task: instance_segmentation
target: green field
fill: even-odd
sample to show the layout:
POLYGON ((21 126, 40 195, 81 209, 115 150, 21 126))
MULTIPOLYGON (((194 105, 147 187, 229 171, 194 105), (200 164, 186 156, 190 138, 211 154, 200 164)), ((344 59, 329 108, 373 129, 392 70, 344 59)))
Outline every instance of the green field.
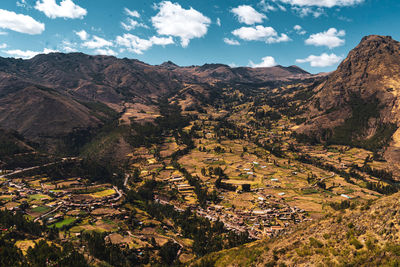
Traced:
POLYGON ((50 199, 50 197, 46 195, 40 194, 36 194, 34 195, 30 195, 29 198, 31 200, 38 200, 47 198, 50 199))
POLYGON ((91 196, 96 197, 104 197, 109 196, 115 194, 115 190, 113 189, 109 189, 101 191, 100 191, 90 194, 91 196))
POLYGON ((37 207, 32 209, 32 212, 37 213, 44 213, 50 210, 51 209, 45 206, 39 206, 37 207))
POLYGON ((52 227, 55 226, 57 228, 63 228, 61 227, 69 225, 75 222, 77 220, 74 218, 65 218, 64 220, 56 223, 48 227, 52 227))

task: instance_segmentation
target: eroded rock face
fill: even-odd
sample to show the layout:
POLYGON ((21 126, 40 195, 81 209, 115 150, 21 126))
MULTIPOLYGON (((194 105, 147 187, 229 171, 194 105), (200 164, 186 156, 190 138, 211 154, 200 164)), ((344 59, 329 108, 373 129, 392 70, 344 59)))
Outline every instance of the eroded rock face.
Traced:
MULTIPOLYGON (((315 89, 316 94, 309 105, 308 121, 297 130, 301 133, 312 134, 319 134, 327 129, 331 129, 334 136, 336 128, 349 122, 357 111, 360 120, 365 120, 363 127, 354 127, 354 132, 348 138, 367 140, 379 133, 384 125, 399 126, 400 110, 400 43, 387 36, 370 35, 363 38, 358 46, 351 51, 335 72, 329 75, 328 79, 315 89)), ((394 138, 386 154, 389 159, 394 157, 389 155, 400 147, 400 138, 394 138)), ((393 136, 400 136, 400 131, 393 136)))

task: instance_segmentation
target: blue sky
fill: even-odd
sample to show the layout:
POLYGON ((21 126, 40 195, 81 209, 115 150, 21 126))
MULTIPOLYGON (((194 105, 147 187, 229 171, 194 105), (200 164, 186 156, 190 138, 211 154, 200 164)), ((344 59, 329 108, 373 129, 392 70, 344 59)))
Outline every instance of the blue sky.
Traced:
POLYGON ((400 1, 396 0, 238 0, 224 1, 220 0, 194 1, 182 0, 160 1, 138 0, 0 0, 0 56, 6 57, 29 58, 39 53, 79 51, 90 54, 105 54, 138 59, 151 64, 159 64, 169 59, 179 65, 201 65, 205 63, 222 63, 234 66, 247 66, 260 67, 278 64, 286 66, 297 65, 313 73, 334 70, 351 49, 357 45, 363 36, 371 34, 390 35, 395 39, 400 40, 400 1))

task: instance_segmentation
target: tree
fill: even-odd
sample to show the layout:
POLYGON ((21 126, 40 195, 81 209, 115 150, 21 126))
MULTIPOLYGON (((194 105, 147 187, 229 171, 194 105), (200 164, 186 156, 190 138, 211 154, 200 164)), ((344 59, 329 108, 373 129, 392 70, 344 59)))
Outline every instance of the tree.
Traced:
POLYGON ((163 262, 164 263, 168 265, 172 265, 172 263, 176 260, 177 254, 181 246, 171 241, 168 241, 167 243, 162 246, 159 252, 159 254, 163 262))
POLYGON ((250 184, 243 184, 242 186, 242 190, 245 192, 250 192, 250 184))

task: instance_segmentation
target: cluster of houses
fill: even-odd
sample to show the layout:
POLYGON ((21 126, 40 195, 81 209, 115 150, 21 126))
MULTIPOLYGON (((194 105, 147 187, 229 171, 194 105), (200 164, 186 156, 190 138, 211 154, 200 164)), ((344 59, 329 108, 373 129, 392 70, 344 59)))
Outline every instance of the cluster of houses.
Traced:
POLYGON ((199 215, 213 221, 222 221, 227 229, 238 232, 247 232, 252 239, 260 239, 266 236, 273 236, 282 231, 286 227, 293 223, 297 224, 307 219, 305 211, 295 207, 283 206, 274 205, 276 206, 265 209, 243 210, 228 208, 218 205, 212 205, 204 209, 198 208, 196 212, 199 215))
MULTIPOLYGON (((291 224, 296 224, 310 219, 307 216, 305 211, 296 207, 291 207, 283 202, 279 203, 271 203, 266 201, 264 197, 258 197, 258 207, 260 208, 249 210, 241 210, 230 207, 226 207, 219 205, 210 205, 205 209, 202 208, 196 205, 187 205, 198 215, 213 221, 219 221, 223 223, 227 229, 239 233, 247 232, 250 238, 256 239, 260 239, 266 236, 275 236, 291 224)), ((155 195, 155 201, 164 205, 173 205, 177 211, 183 212, 186 208, 179 206, 179 207, 170 202, 169 199, 163 196, 155 195)))
MULTIPOLYGON (((21 210, 21 205, 20 200, 27 198, 31 195, 51 195, 53 198, 44 198, 40 201, 51 210, 35 218, 35 221, 46 218, 47 223, 50 224, 63 219, 64 215, 70 211, 76 209, 89 212, 97 208, 101 208, 110 207, 115 208, 119 206, 120 204, 119 200, 122 198, 123 194, 115 185, 113 188, 115 192, 114 194, 98 198, 85 197, 84 195, 75 194, 69 190, 53 190, 43 187, 34 188, 23 182, 17 182, 13 180, 6 180, 1 183, 0 186, 4 189, 0 191, 0 195, 5 194, 9 195, 12 191, 12 197, 11 201, 20 204, 10 206, 6 209, 13 211, 21 210), (11 191, 7 188, 15 188, 15 190, 11 191), (60 201, 55 201, 52 199, 56 198, 60 201)), ((30 208, 34 208, 38 205, 31 205, 30 208)), ((73 185, 81 185, 80 183, 73 185)))
POLYGON ((176 189, 184 196, 189 196, 194 194, 194 187, 188 184, 188 181, 179 173, 173 173, 169 179, 167 180, 171 187, 175 188, 176 189))

